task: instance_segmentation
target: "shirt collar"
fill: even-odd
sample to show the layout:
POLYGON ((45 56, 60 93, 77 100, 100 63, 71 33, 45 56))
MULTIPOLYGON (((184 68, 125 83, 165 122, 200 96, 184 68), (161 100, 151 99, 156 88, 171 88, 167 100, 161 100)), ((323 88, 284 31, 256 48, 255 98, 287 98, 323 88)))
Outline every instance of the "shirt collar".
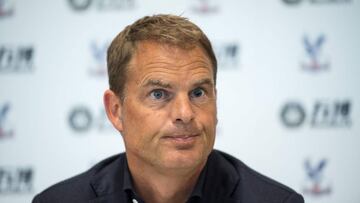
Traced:
POLYGON ((124 191, 129 190, 133 192, 134 194, 135 192, 135 190, 132 183, 132 180, 128 165, 126 156, 125 155, 125 160, 123 165, 124 169, 123 172, 124 170, 123 189, 124 191))

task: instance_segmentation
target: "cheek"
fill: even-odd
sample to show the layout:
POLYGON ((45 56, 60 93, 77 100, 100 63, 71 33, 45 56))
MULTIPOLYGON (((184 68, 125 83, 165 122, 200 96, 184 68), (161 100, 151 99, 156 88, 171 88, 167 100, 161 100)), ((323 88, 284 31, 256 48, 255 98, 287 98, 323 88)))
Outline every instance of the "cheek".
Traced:
POLYGON ((216 124, 217 116, 216 104, 209 104, 200 110, 200 112, 197 112, 201 115, 201 119, 205 121, 210 125, 213 125, 214 121, 216 124))
POLYGON ((212 135, 214 136, 215 134, 217 122, 217 115, 216 108, 214 107, 207 109, 203 111, 202 112, 199 116, 200 121, 205 129, 205 130, 210 136, 212 135))
POLYGON ((153 139, 157 137, 164 125, 165 121, 165 117, 161 111, 152 111, 146 108, 142 108, 138 106, 132 106, 126 109, 129 109, 125 112, 124 123, 124 136, 133 138, 129 141, 134 144, 138 147, 142 147, 142 146, 150 143, 153 139))

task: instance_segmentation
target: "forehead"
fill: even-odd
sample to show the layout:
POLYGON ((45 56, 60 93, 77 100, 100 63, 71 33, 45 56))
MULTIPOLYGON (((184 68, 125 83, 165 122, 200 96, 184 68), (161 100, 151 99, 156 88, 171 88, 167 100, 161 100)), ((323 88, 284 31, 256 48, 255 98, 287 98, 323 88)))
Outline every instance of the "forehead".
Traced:
POLYGON ((153 41, 147 40, 149 41, 142 41, 138 43, 137 43, 134 55, 133 54, 133 59, 140 58, 145 59, 143 58, 150 57, 145 61, 143 60, 139 62, 144 62, 146 63, 149 59, 149 61, 153 59, 156 60, 163 59, 167 58, 168 59, 180 60, 186 58, 187 61, 191 55, 193 59, 195 57, 205 60, 210 63, 210 60, 203 49, 199 46, 193 45, 195 46, 188 46, 188 48, 183 48, 175 45, 167 44, 163 44, 153 41))
POLYGON ((171 45, 165 44, 160 44, 156 42, 150 41, 144 41, 137 44, 135 52, 132 58, 129 63, 129 72, 136 72, 137 76, 145 74, 148 74, 152 72, 157 73, 161 73, 162 71, 169 72, 179 73, 190 72, 201 72, 213 75, 213 69, 212 64, 209 58, 202 47, 196 46, 190 49, 186 49, 171 45))
POLYGON ((144 41, 137 44, 135 52, 129 64, 130 68, 136 70, 143 69, 140 71, 146 71, 152 68, 159 67, 176 70, 179 70, 193 67, 194 68, 201 68, 209 69, 212 73, 212 65, 210 59, 202 48, 198 46, 194 46, 194 47, 190 49, 186 49, 171 45, 165 44, 160 44, 156 42, 150 41, 144 41))

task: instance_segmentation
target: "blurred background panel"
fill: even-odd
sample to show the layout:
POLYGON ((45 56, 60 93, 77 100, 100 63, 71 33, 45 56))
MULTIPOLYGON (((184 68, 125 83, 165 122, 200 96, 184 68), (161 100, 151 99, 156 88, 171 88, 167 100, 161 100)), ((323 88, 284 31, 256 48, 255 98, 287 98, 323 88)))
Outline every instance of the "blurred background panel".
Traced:
POLYGON ((107 120, 102 103, 103 92, 108 87, 106 68, 106 50, 111 41, 124 27, 140 17, 161 13, 167 13, 185 16, 202 28, 212 42, 219 62, 218 79, 218 130, 216 148, 234 155, 253 168, 293 188, 304 196, 307 203, 360 203, 360 194, 357 188, 360 178, 360 90, 360 3, 356 0, 177 0, 170 1, 161 0, 0 0, 0 202, 13 203, 30 202, 33 196, 54 183, 82 172, 106 157, 125 151, 121 136, 107 120))

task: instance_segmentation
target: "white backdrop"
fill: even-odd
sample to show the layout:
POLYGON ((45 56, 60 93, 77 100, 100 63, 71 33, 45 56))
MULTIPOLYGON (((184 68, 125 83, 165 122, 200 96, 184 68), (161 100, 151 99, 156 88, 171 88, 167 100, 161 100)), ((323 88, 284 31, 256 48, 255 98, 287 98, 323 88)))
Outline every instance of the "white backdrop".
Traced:
POLYGON ((360 177, 360 128, 359 124, 360 114, 360 67, 360 2, 356 0, 181 0, 52 0, 0 0, 0 202, 9 203, 30 202, 34 195, 54 183, 84 171, 100 160, 125 150, 120 134, 112 129, 106 118, 102 104, 102 95, 107 86, 105 52, 109 43, 124 27, 142 16, 162 13, 181 14, 200 26, 209 37, 215 48, 219 61, 218 86, 218 112, 219 120, 216 147, 237 157, 253 168, 293 188, 304 196, 307 203, 360 203, 360 194, 357 188, 360 177))

